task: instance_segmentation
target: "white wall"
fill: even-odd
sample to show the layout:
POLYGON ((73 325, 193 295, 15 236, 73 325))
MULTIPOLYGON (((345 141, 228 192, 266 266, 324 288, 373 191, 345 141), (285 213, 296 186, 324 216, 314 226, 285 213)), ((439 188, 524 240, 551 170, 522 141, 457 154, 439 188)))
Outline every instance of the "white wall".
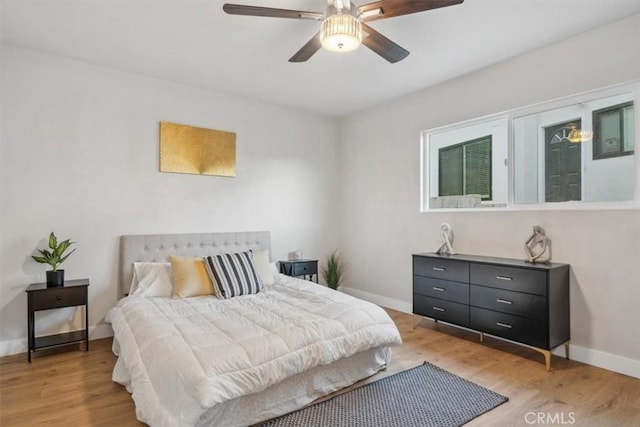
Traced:
MULTIPOLYGON (((108 309, 115 304, 117 293, 117 236, 125 234, 271 230, 273 259, 285 259, 288 252, 298 249, 308 257, 322 257, 337 246, 337 156, 338 127, 336 121, 256 101, 193 88, 60 58, 4 46, 2 52, 2 135, 0 159, 0 355, 26 350, 26 284, 44 280, 45 267, 28 257, 53 229, 60 237, 77 240, 77 250, 64 265, 67 278, 90 277, 90 326, 101 325, 108 309), (237 132, 237 178, 159 173, 159 124, 160 120, 237 132)), ((42 313, 38 333, 52 333, 73 327, 75 309, 42 313)), ((109 333, 109 328, 103 325, 93 332, 93 337, 109 333)))
POLYGON ((341 247, 348 262, 347 285, 353 292, 410 310, 412 298, 411 254, 435 250, 440 244, 440 224, 447 221, 455 231, 455 248, 462 253, 520 258, 524 256, 522 247, 534 224, 542 225, 552 239, 554 260, 571 264, 571 316, 572 350, 575 358, 640 377, 640 336, 637 331, 640 320, 640 212, 635 210, 569 211, 497 211, 420 213, 420 131, 631 80, 640 77, 640 14, 627 19, 528 54, 356 114, 343 120, 341 153, 343 190, 341 247), (591 52, 587 62, 581 54, 579 64, 571 61, 572 53, 591 52))

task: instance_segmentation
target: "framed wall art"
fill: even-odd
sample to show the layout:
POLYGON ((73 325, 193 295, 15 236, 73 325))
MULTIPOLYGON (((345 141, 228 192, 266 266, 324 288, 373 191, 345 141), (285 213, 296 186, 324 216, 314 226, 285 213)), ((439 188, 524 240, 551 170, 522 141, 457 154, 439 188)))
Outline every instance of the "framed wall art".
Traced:
POLYGON ((166 122, 160 122, 160 172, 208 175, 235 177, 236 173, 236 134, 231 132, 216 130, 166 122))

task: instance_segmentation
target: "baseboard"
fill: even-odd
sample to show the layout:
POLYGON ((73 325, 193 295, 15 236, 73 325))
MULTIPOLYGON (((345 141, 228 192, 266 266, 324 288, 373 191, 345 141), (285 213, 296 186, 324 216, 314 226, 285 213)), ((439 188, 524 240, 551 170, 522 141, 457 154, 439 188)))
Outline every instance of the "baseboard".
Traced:
MULTIPOLYGON (((597 350, 591 349, 576 345, 570 344, 570 359, 587 364, 616 372, 636 378, 640 378, 640 361, 597 350)), ((564 358, 564 345, 552 352, 564 358)))
POLYGON ((373 303, 388 308, 406 313, 412 313, 413 308, 412 305, 403 301, 387 297, 382 296, 357 289, 346 287, 340 287, 340 291, 356 297, 373 303))
MULTIPOLYGON (((570 359, 583 363, 637 378, 640 378, 640 361, 613 354, 576 345, 570 343, 570 359)), ((345 287, 341 287, 340 290, 346 293, 381 306, 407 313, 412 313, 412 304, 357 289, 345 287)), ((565 357, 564 350, 564 346, 559 346, 553 353, 561 357, 565 357)))
MULTIPOLYGON (((0 342, 0 357, 27 352, 27 339, 25 338, 3 341, 0 342)), ((89 328, 89 336, 90 340, 95 340, 113 336, 113 332, 111 326, 108 324, 101 324, 89 328)))

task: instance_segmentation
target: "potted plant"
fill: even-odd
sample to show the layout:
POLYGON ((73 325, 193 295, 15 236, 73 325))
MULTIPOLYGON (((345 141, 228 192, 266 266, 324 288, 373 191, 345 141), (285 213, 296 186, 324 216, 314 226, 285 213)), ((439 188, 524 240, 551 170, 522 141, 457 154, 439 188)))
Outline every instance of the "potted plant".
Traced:
POLYGON ((66 253, 70 246, 76 242, 70 242, 70 238, 59 243, 57 238, 52 231, 48 240, 49 249, 38 249, 40 256, 31 256, 38 263, 48 264, 52 269, 46 272, 47 286, 62 286, 64 283, 64 270, 58 269, 58 266, 64 262, 76 249, 72 249, 70 252, 66 253))
POLYGON ((333 251, 332 253, 327 256, 326 263, 326 267, 322 267, 323 278, 326 283, 330 288, 335 290, 340 286, 342 278, 344 273, 345 265, 343 259, 337 251, 333 251))

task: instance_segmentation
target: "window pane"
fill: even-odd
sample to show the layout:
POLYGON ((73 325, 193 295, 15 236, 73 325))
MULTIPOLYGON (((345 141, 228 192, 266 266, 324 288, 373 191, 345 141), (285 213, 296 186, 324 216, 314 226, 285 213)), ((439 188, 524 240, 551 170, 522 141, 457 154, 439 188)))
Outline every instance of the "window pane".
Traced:
POLYGON ((469 195, 473 194, 480 195, 483 200, 491 200, 491 136, 486 136, 481 138, 439 149, 439 196, 469 195))
POLYGON ((464 145, 465 151, 465 189, 464 194, 480 194, 483 200, 491 200, 491 138, 490 136, 477 141, 468 143, 464 145))
POLYGON ((620 152, 620 111, 618 110, 608 112, 600 114, 600 137, 602 142, 600 147, 601 149, 600 154, 614 154, 620 152))
POLYGON ((452 147, 444 148, 439 150, 439 196, 463 195, 463 145, 458 145, 452 147))

